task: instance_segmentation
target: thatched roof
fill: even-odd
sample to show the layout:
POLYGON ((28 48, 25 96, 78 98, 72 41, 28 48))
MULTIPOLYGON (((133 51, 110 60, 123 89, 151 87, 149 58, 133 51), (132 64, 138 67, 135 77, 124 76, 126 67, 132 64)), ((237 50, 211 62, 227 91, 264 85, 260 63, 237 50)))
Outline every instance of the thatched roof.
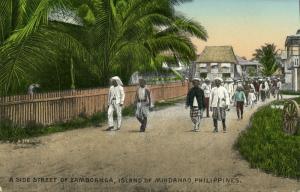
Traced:
POLYGON ((199 56, 197 60, 198 63, 232 63, 236 64, 238 63, 232 47, 233 46, 206 46, 204 50, 199 56))

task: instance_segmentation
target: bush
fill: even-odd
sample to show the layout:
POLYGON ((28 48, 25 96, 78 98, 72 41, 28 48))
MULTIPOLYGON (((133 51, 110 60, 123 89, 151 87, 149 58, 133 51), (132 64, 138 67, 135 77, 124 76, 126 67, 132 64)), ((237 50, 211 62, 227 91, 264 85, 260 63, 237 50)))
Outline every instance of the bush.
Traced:
POLYGON ((242 156, 247 160, 252 168, 259 168, 269 173, 279 176, 294 178, 300 178, 300 136, 289 136, 285 134, 282 130, 283 122, 282 115, 282 110, 278 109, 273 109, 269 106, 261 108, 253 117, 251 121, 252 123, 248 130, 240 135, 236 145, 242 156))

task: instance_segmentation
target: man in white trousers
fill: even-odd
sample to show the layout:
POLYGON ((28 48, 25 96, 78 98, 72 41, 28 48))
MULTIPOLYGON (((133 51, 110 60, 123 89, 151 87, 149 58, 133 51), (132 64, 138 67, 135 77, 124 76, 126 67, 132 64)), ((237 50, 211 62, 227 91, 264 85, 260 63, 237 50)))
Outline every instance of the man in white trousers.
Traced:
POLYGON ((111 78, 111 81, 112 85, 109 90, 108 99, 108 124, 109 128, 105 130, 109 131, 114 129, 114 123, 113 114, 115 110, 117 114, 117 128, 114 130, 120 130, 121 126, 122 118, 122 108, 124 103, 125 97, 125 95, 122 81, 121 80, 119 77, 115 76, 116 77, 111 78))

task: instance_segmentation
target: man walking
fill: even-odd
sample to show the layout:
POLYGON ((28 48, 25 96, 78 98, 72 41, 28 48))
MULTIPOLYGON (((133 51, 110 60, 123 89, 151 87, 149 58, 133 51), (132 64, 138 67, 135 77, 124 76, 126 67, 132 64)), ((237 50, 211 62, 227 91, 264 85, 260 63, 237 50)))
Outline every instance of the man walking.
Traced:
POLYGON ((206 113, 206 117, 208 118, 210 117, 209 112, 210 111, 209 108, 209 102, 211 91, 211 87, 210 80, 207 78, 206 78, 204 83, 202 85, 202 90, 204 91, 205 101, 206 113))
POLYGON ((215 81, 216 87, 213 88, 211 94, 210 103, 211 101, 211 110, 213 113, 214 132, 218 132, 218 121, 222 121, 223 129, 224 134, 226 131, 226 108, 227 110, 230 103, 230 101, 229 96, 227 90, 222 86, 221 85, 222 79, 220 78, 215 78, 215 81))
POLYGON ((193 131, 198 132, 200 127, 200 123, 202 116, 203 110, 205 109, 205 105, 204 92, 199 86, 200 82, 200 79, 196 78, 194 78, 192 82, 193 83, 193 87, 188 93, 186 103, 186 108, 190 107, 190 116, 192 121, 194 125, 194 127, 193 131))
POLYGON ((118 76, 114 76, 116 77, 112 77, 111 80, 112 85, 109 90, 108 99, 108 123, 109 127, 105 130, 109 131, 113 129, 114 129, 114 123, 113 114, 115 110, 117 114, 117 128, 114 130, 120 130, 121 126, 122 118, 122 107, 124 103, 125 97, 124 89, 122 88, 123 84, 121 80, 118 76))
POLYGON ((139 79, 139 87, 137 90, 135 99, 136 107, 136 116, 138 120, 141 124, 140 128, 140 132, 145 132, 145 130, 147 126, 147 119, 149 114, 149 110, 151 105, 151 101, 150 90, 146 88, 146 81, 143 79, 139 79))

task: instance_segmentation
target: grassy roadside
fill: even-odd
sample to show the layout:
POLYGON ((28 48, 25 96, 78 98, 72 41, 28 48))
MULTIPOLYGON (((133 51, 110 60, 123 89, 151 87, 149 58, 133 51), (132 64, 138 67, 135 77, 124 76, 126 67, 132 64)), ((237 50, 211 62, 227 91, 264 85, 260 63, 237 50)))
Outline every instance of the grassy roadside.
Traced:
MULTIPOLYGON (((250 163, 251 168, 257 168, 265 171, 265 172, 279 176, 290 178, 300 179, 300 130, 296 136, 289 136, 282 132, 283 121, 282 117, 283 111, 279 109, 272 109, 270 105, 268 105, 259 109, 252 117, 249 129, 242 133, 238 139, 235 147, 239 150, 240 154, 250 163)), ((277 101, 271 104, 283 104, 277 101)), ((300 98, 296 98, 297 102, 300 103, 300 98)))
MULTIPOLYGON (((54 124, 55 125, 45 126, 41 125, 34 122, 29 122, 25 127, 20 127, 8 120, 0 122, 0 141, 6 141, 15 142, 24 139, 52 134, 54 133, 77 129, 85 128, 95 126, 104 125, 107 121, 107 112, 99 112, 90 117, 83 117, 85 116, 75 118, 67 122, 54 124)), ((156 102, 153 110, 157 111, 174 105, 179 102, 183 102, 183 98, 176 98, 178 99, 170 100, 166 101, 156 102)), ((135 112, 135 106, 131 106, 124 108, 122 113, 124 117, 130 117, 134 116, 135 112)))

